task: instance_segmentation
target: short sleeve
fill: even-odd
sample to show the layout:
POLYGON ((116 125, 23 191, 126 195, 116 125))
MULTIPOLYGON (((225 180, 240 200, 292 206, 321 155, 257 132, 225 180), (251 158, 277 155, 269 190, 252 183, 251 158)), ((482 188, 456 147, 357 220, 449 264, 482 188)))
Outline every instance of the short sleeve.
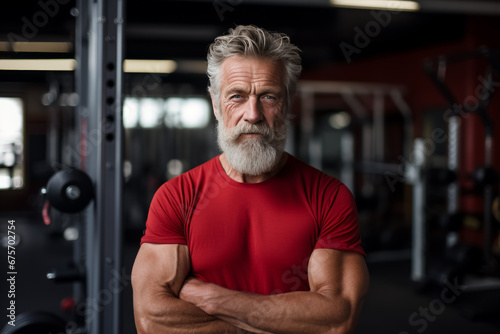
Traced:
POLYGON ((366 255, 362 247, 358 218, 357 209, 354 198, 348 188, 344 185, 340 183, 330 183, 324 193, 320 221, 320 230, 318 239, 314 249, 321 248, 334 249, 344 251, 349 251, 356 252, 364 256, 366 255))
POLYGON ((148 216, 146 223, 146 229, 140 243, 187 244, 184 226, 185 215, 183 213, 182 198, 178 192, 174 191, 171 182, 167 182, 158 189, 154 196, 150 205, 148 216))

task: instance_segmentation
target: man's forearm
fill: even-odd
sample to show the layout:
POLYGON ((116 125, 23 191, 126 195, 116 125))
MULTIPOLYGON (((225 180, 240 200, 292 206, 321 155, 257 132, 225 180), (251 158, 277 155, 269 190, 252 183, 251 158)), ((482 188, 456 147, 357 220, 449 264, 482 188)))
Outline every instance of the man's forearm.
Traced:
POLYGON ((210 316, 199 308, 192 304, 174 297, 169 297, 163 296, 156 298, 147 305, 135 308, 136 325, 139 334, 162 333, 182 334, 187 333, 193 334, 197 333, 232 334, 242 334, 247 332, 213 316, 210 316))
MULTIPOLYGON (((181 291, 181 298, 192 301, 206 313, 224 320, 238 327, 254 332, 285 333, 333 333, 337 332, 346 333, 352 329, 351 304, 340 297, 335 300, 315 292, 293 292, 282 294, 265 296, 246 293, 226 289, 215 285, 211 284, 204 287, 204 291, 197 296, 188 296, 181 291)), ((199 282, 203 285, 207 283, 199 282)))
POLYGON ((265 296, 236 294, 231 293, 216 300, 212 300, 214 315, 231 323, 238 327, 275 333, 329 333, 336 324, 340 325, 345 318, 345 302, 335 310, 332 302, 325 297, 313 292, 292 292, 287 294, 265 296), (250 327, 243 325, 247 323, 250 327))

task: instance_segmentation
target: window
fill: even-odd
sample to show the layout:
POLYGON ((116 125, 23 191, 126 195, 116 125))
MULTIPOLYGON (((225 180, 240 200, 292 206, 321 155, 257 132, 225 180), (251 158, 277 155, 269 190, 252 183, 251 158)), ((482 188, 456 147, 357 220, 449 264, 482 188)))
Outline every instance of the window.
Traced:
POLYGON ((198 97, 172 97, 165 100, 160 98, 139 98, 127 97, 124 101, 123 119, 124 127, 129 128, 141 127, 144 128, 154 128, 160 126, 163 121, 167 128, 203 128, 209 125, 211 108, 209 103, 206 98, 198 97))
POLYGON ((24 173, 23 166, 24 164, 23 143, 24 123, 23 106, 21 98, 0 97, 0 190, 13 189, 19 189, 23 187, 24 183, 24 173))

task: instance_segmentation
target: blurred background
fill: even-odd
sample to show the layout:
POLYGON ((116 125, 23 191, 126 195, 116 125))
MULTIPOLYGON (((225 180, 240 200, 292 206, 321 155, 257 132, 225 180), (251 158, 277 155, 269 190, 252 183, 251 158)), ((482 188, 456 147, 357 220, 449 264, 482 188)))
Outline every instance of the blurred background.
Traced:
MULTIPOLYGON (((498 194, 500 159, 499 130, 500 120, 500 2, 492 0, 347 1, 337 0, 210 0, 206 1, 124 0, 122 13, 117 10, 122 2, 107 4, 106 15, 99 14, 101 1, 52 0, 3 2, 0 12, 0 207, 3 275, 1 281, 2 311, 15 299, 17 324, 61 323, 67 333, 134 333, 130 272, 145 225, 150 201, 160 184, 216 156, 215 122, 207 90, 206 51, 213 39, 238 24, 251 24, 287 34, 302 51, 303 70, 289 123, 288 152, 344 182, 354 194, 359 212, 360 226, 372 282, 357 333, 498 333, 500 329, 500 199, 498 194), (76 197, 81 203, 67 211, 48 201, 51 192, 63 190, 66 202, 76 197), (15 270, 15 298, 6 295, 14 288, 7 280, 15 270), (120 32, 96 28, 99 23, 121 27, 120 32), (8 258, 8 251, 15 249, 15 258, 8 258)), ((8 309, 0 325, 11 320, 8 309)))

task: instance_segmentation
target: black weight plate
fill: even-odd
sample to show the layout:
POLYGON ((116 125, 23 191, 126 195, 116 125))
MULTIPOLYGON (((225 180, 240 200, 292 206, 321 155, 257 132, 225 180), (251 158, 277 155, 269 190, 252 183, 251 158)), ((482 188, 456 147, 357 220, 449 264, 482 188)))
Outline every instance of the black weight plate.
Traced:
POLYGON ((51 206, 62 212, 71 213, 79 212, 87 206, 93 197, 93 191, 92 182, 88 176, 82 171, 75 169, 65 169, 56 173, 50 178, 46 188, 47 190, 47 199, 51 206), (78 187, 80 194, 77 198, 73 199, 68 197, 65 190, 70 186, 78 187))
POLYGON ((0 334, 64 334, 66 333, 65 329, 66 325, 65 321, 61 318, 53 314, 46 312, 25 312, 18 315, 15 320, 15 326, 7 324, 4 327, 0 332, 0 334))

